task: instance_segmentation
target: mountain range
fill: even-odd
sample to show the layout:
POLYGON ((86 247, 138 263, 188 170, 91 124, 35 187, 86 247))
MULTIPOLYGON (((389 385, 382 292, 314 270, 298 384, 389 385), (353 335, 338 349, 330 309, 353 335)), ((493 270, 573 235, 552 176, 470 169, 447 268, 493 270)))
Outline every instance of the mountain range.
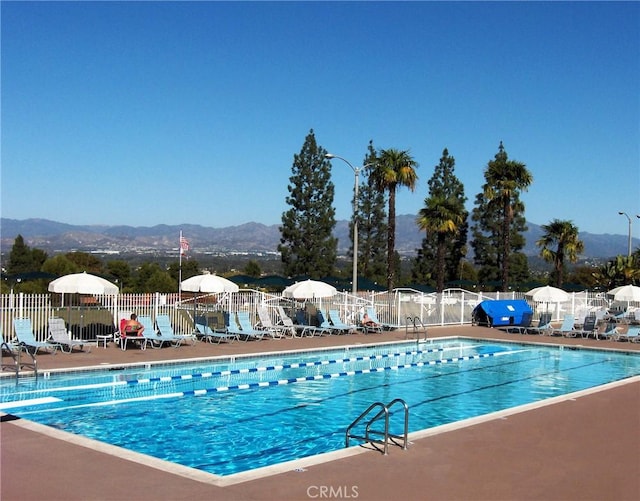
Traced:
MULTIPOLYGON (((180 231, 190 243, 190 251, 194 253, 276 253, 280 238, 279 225, 267 225, 251 222, 240 225, 217 228, 191 224, 175 225, 159 225, 147 227, 92 225, 74 225, 43 219, 29 219, 21 220, 0 218, 0 243, 3 253, 9 252, 17 235, 22 235, 27 245, 53 253, 74 251, 114 253, 123 252, 172 252, 178 249, 180 231)), ((607 259, 620 254, 626 254, 628 247, 628 235, 594 234, 580 231, 579 238, 585 242, 585 251, 582 257, 586 259, 607 259)), ((415 215, 399 215, 396 220, 396 249, 403 256, 414 256, 425 234, 419 231, 415 223, 415 215)), ((528 231, 524 233, 527 243, 523 252, 529 256, 538 256, 539 250, 534 243, 544 234, 541 226, 528 222, 528 231)), ((334 234, 338 241, 338 253, 345 254, 350 246, 349 221, 341 220, 336 223, 334 234)), ((640 245, 640 239, 633 239, 633 249, 640 245)))

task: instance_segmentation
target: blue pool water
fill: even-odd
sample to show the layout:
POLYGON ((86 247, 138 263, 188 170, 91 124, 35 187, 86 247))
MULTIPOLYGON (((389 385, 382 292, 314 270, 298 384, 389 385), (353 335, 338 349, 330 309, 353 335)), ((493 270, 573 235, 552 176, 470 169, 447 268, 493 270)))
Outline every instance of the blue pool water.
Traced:
MULTIPOLYGON (((52 374, 48 377, 15 379, 5 378, 0 382, 0 410, 46 425, 218 475, 227 475, 343 448, 346 428, 371 404, 401 398, 410 406, 409 432, 417 431, 589 388, 640 374, 640 357, 636 354, 551 348, 529 345, 450 340, 442 342, 406 343, 365 348, 345 348, 266 357, 248 357, 184 364, 166 364, 149 367, 52 374)), ((399 411, 391 415, 391 432, 402 433, 403 415, 399 411)))

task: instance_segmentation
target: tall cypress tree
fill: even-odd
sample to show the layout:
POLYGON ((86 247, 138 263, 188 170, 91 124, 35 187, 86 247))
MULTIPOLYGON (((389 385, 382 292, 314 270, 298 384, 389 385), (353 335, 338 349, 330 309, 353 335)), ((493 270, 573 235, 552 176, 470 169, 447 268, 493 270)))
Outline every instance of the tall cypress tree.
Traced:
MULTIPOLYGON (((359 255, 358 263, 359 273, 366 278, 384 284, 386 269, 386 243, 387 233, 385 193, 377 189, 371 179, 370 174, 378 160, 376 151, 373 145, 373 141, 369 141, 368 151, 364 158, 364 176, 359 189, 358 211, 359 255)), ((353 232, 353 221, 350 225, 350 236, 353 232)), ((353 250, 353 238, 352 245, 353 250)))
POLYGON ((466 197, 464 193, 464 186, 455 175, 455 158, 444 148, 439 164, 435 166, 433 175, 428 181, 429 195, 425 200, 425 206, 419 213, 417 222, 421 229, 426 230, 426 235, 418 252, 412 274, 413 280, 421 282, 436 276, 436 287, 439 292, 443 289, 444 282, 455 279, 459 274, 460 262, 466 253, 466 244, 468 229, 468 213, 465 208, 466 197))
POLYGON ((333 206, 335 188, 331 178, 331 164, 325 157, 327 151, 317 145, 313 128, 306 137, 301 151, 294 158, 286 202, 291 207, 282 216, 281 235, 279 249, 285 274, 289 276, 307 275, 313 278, 319 278, 332 274, 335 266, 337 253, 337 240, 333 235, 335 224, 335 210, 333 206))
POLYGON ((517 282, 527 278, 528 272, 519 251, 525 246, 525 240, 522 234, 527 229, 524 214, 524 204, 520 199, 520 192, 527 189, 533 178, 524 164, 509 159, 501 141, 499 149, 493 160, 489 162, 484 174, 485 182, 482 187, 482 192, 477 195, 472 215, 474 239, 471 244, 475 254, 475 261, 480 267, 478 277, 482 282, 499 281, 502 292, 507 290, 510 278, 517 282), (517 267, 511 277, 510 270, 512 264, 517 267))

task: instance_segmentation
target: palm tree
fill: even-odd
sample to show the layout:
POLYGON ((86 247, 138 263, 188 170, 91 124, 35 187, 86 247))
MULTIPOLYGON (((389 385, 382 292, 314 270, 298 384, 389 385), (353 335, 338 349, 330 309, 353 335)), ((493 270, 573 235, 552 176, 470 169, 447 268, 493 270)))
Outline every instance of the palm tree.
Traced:
POLYGON ((447 245, 447 236, 458 233, 460 227, 463 223, 465 219, 464 215, 459 211, 461 207, 458 199, 453 197, 446 198, 441 196, 438 196, 425 199, 425 206, 419 211, 417 222, 420 229, 436 233, 437 237, 436 260, 436 290, 441 293, 444 288, 445 262, 445 256, 447 245))
POLYGON ((388 290, 393 290, 395 283, 395 239, 396 219, 395 208, 396 190, 398 186, 404 186, 414 191, 418 177, 415 170, 418 165, 407 150, 388 149, 381 150, 378 161, 371 173, 371 178, 377 190, 389 192, 388 207, 388 227, 387 250, 387 284, 388 290))
POLYGON ((508 160, 502 142, 500 142, 499 151, 495 156, 494 160, 489 162, 485 174, 484 197, 491 202, 495 202, 500 209, 502 217, 502 228, 501 261, 502 271, 501 275, 502 291, 507 291, 509 273, 509 257, 511 246, 510 228, 514 218, 516 205, 521 206, 519 199, 520 191, 526 190, 533 181, 532 175, 527 169, 524 163, 508 160))
POLYGON ((578 255, 584 251, 584 242, 579 239, 578 232, 578 228, 570 221, 566 221, 555 219, 549 224, 541 226, 544 233, 542 237, 536 241, 536 245, 541 248, 540 255, 546 262, 553 263, 555 284, 556 287, 561 287, 563 282, 564 263, 567 258, 572 264, 577 261, 578 255), (555 251, 550 247, 555 246, 555 251))

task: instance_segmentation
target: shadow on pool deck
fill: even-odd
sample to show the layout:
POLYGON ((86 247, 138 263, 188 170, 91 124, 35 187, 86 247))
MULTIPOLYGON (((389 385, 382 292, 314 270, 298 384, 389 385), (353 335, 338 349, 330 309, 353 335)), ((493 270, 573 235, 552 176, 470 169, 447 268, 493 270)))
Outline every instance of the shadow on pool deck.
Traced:
MULTIPOLYGON (((60 500, 226 500, 305 500, 328 499, 388 500, 599 500, 634 501, 640 498, 640 381, 632 382, 570 400, 413 441, 407 452, 392 446, 387 457, 373 451, 224 487, 219 487, 150 467, 25 428, 26 420, 5 418, 0 426, 0 497, 3 501, 60 500)), ((55 368, 130 363, 309 348, 406 339, 404 330, 379 335, 359 335, 212 345, 201 343, 176 349, 122 351, 111 345, 106 349, 94 347, 91 353, 43 355, 38 358, 41 371, 55 368)), ((507 334, 498 330, 479 327, 457 326, 429 329, 429 337, 455 335, 576 345, 638 351, 640 344, 507 334)), ((193 433, 206 433, 203 428, 193 433)))

